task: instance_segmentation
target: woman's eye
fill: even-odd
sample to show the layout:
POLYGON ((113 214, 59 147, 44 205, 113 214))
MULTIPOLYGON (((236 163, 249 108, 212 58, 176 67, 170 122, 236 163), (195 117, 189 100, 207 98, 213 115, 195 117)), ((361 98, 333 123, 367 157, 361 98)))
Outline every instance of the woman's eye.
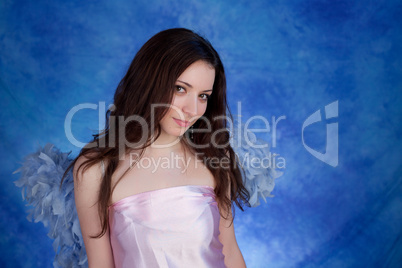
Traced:
POLYGON ((206 94, 202 94, 200 95, 202 100, 208 100, 210 96, 211 95, 206 94))
POLYGON ((176 91, 179 92, 185 91, 185 89, 181 86, 176 86, 176 91))

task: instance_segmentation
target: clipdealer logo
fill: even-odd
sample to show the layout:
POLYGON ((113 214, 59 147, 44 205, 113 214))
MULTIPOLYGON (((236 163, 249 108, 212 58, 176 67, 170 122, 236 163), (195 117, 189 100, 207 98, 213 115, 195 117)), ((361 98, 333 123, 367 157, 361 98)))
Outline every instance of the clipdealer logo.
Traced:
MULTIPOLYGON (((338 165, 339 138, 338 135, 338 122, 326 124, 326 145, 325 152, 322 153, 306 144, 304 131, 308 127, 316 123, 326 120, 336 118, 338 117, 338 100, 325 106, 324 111, 325 119, 322 118, 321 111, 320 109, 311 114, 302 124, 302 142, 305 149, 312 155, 319 160, 333 167, 338 165)), ((104 115, 106 111, 106 107, 105 102, 99 102, 99 105, 90 103, 85 103, 77 105, 69 111, 65 119, 65 132, 68 139, 72 144, 78 147, 82 147, 86 144, 77 140, 73 135, 71 127, 73 116, 79 111, 85 109, 99 110, 99 129, 102 129, 105 123, 104 115)), ((271 148, 275 148, 277 136, 276 134, 279 121, 286 119, 286 116, 281 116, 277 119, 274 115, 272 118, 272 128, 269 126, 271 125, 265 117, 261 116, 254 116, 248 119, 244 126, 248 132, 272 132, 272 144, 271 148), (248 129, 250 124, 253 120, 262 120, 266 127, 262 129, 248 129)), ((122 125, 121 128, 124 128, 129 121, 134 120, 143 124, 147 124, 143 118, 137 116, 134 118, 119 118, 122 125)), ((244 140, 247 142, 248 146, 252 146, 255 148, 263 148, 267 146, 267 144, 259 145, 255 144, 245 135, 244 140)), ((241 103, 238 101, 238 110, 241 115, 241 103)), ((234 125, 231 121, 231 129, 234 130, 234 125)), ((108 110, 112 110, 114 106, 110 105, 108 110)), ((238 130, 241 136, 243 131, 238 130)), ((273 154, 274 158, 279 155, 273 154)), ((242 123, 237 126, 241 127, 242 123)))
MULTIPOLYGON (((336 167, 338 164, 339 139, 338 128, 338 122, 326 124, 326 146, 325 153, 322 153, 312 148, 305 143, 304 136, 304 132, 305 128, 315 123, 322 121, 321 110, 317 110, 317 111, 310 115, 304 122, 302 126, 302 142, 305 149, 316 158, 325 163, 331 166, 336 167)), ((325 106, 324 110, 325 118, 326 120, 338 117, 338 100, 325 106)))

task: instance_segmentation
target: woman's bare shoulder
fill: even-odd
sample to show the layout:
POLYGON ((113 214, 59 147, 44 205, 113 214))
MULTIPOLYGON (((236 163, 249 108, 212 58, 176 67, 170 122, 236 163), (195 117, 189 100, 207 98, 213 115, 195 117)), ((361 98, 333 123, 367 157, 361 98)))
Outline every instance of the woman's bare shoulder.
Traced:
POLYGON ((73 173, 74 175, 74 180, 75 182, 90 183, 99 182, 101 178, 102 174, 102 166, 101 161, 89 166, 87 161, 89 160, 92 155, 84 156, 86 155, 81 155, 76 161, 74 165, 73 173))

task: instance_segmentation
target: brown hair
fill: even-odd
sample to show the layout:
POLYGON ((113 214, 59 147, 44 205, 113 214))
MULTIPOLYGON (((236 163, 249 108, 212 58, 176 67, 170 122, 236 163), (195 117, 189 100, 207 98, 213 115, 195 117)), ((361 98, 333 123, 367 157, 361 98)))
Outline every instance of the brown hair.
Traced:
MULTIPOLYGON (((193 126, 194 130, 210 128, 213 134, 194 132, 191 142, 187 131, 183 140, 185 145, 205 159, 217 158, 226 160, 231 164, 226 168, 216 168, 206 165, 213 175, 216 183, 215 192, 218 203, 229 213, 231 209, 233 213, 232 201, 243 211, 242 205, 249 205, 248 201, 250 197, 242 182, 242 175, 233 150, 230 146, 226 118, 233 119, 227 104, 226 93, 226 79, 223 65, 217 52, 207 40, 190 30, 182 28, 175 28, 162 31, 155 35, 145 43, 135 56, 126 74, 118 85, 114 97, 114 108, 107 111, 105 128, 101 133, 93 135, 93 140, 81 149, 79 154, 64 173, 63 179, 74 165, 80 156, 88 157, 77 170, 84 166, 84 171, 91 166, 105 159, 107 164, 101 184, 98 200, 98 208, 103 230, 96 237, 102 237, 108 228, 108 208, 113 190, 112 185, 112 175, 117 169, 122 152, 130 148, 126 142, 137 143, 142 155, 146 147, 159 137, 161 130, 159 123, 170 107, 155 110, 151 117, 151 104, 171 104, 173 97, 176 80, 192 63, 201 60, 211 65, 215 70, 215 79, 213 87, 213 92, 208 99, 206 110, 202 118, 198 119, 193 126), (135 115, 145 120, 131 120, 122 128, 122 124, 116 124, 115 117, 126 118, 135 115), (212 143, 212 137, 216 146, 198 146, 212 143), (124 132, 124 142, 118 137, 124 132), (230 198, 226 197, 230 186, 230 198), (143 129, 147 134, 143 136, 143 129), (156 133, 155 138, 151 133, 156 133), (208 127, 206 120, 210 123, 208 127)), ((221 214, 225 219, 229 214, 225 216, 221 214)))

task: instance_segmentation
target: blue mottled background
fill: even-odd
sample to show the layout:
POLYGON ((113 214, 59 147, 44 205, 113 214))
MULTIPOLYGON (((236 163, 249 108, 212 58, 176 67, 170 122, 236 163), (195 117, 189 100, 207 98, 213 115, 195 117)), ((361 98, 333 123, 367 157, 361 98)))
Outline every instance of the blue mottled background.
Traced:
MULTIPOLYGON (((227 71, 229 100, 233 114, 238 114, 237 102, 241 101, 243 121, 254 115, 263 115, 272 124, 272 116, 286 118, 278 123, 274 151, 286 160, 284 174, 276 181, 275 196, 259 207, 236 213, 235 228, 239 245, 249 267, 401 267, 402 259, 401 113, 402 79, 402 4, 398 1, 373 0, 363 1, 329 0, 290 1, 162 1, 4 1, 0 2, 0 88, 2 108, 0 115, 0 199, 0 267, 52 267, 53 253, 52 244, 43 225, 28 222, 20 191, 13 183, 19 175, 12 175, 25 155, 50 142, 75 156, 80 150, 68 141, 64 132, 64 119, 70 108, 81 103, 111 102, 114 91, 135 53, 146 40, 161 30, 173 27, 191 28, 207 37, 221 55, 227 71), (326 144, 326 123, 339 123, 339 163, 335 168, 313 157, 304 147, 301 136, 303 122, 319 108, 324 116, 324 106, 338 100, 339 116, 329 120, 324 120, 308 127, 304 132, 305 144, 324 153, 326 144)), ((88 109, 75 114, 72 131, 78 140, 87 141, 98 126, 97 111, 88 109)), ((258 137, 271 141, 272 132, 258 133, 258 137)))

